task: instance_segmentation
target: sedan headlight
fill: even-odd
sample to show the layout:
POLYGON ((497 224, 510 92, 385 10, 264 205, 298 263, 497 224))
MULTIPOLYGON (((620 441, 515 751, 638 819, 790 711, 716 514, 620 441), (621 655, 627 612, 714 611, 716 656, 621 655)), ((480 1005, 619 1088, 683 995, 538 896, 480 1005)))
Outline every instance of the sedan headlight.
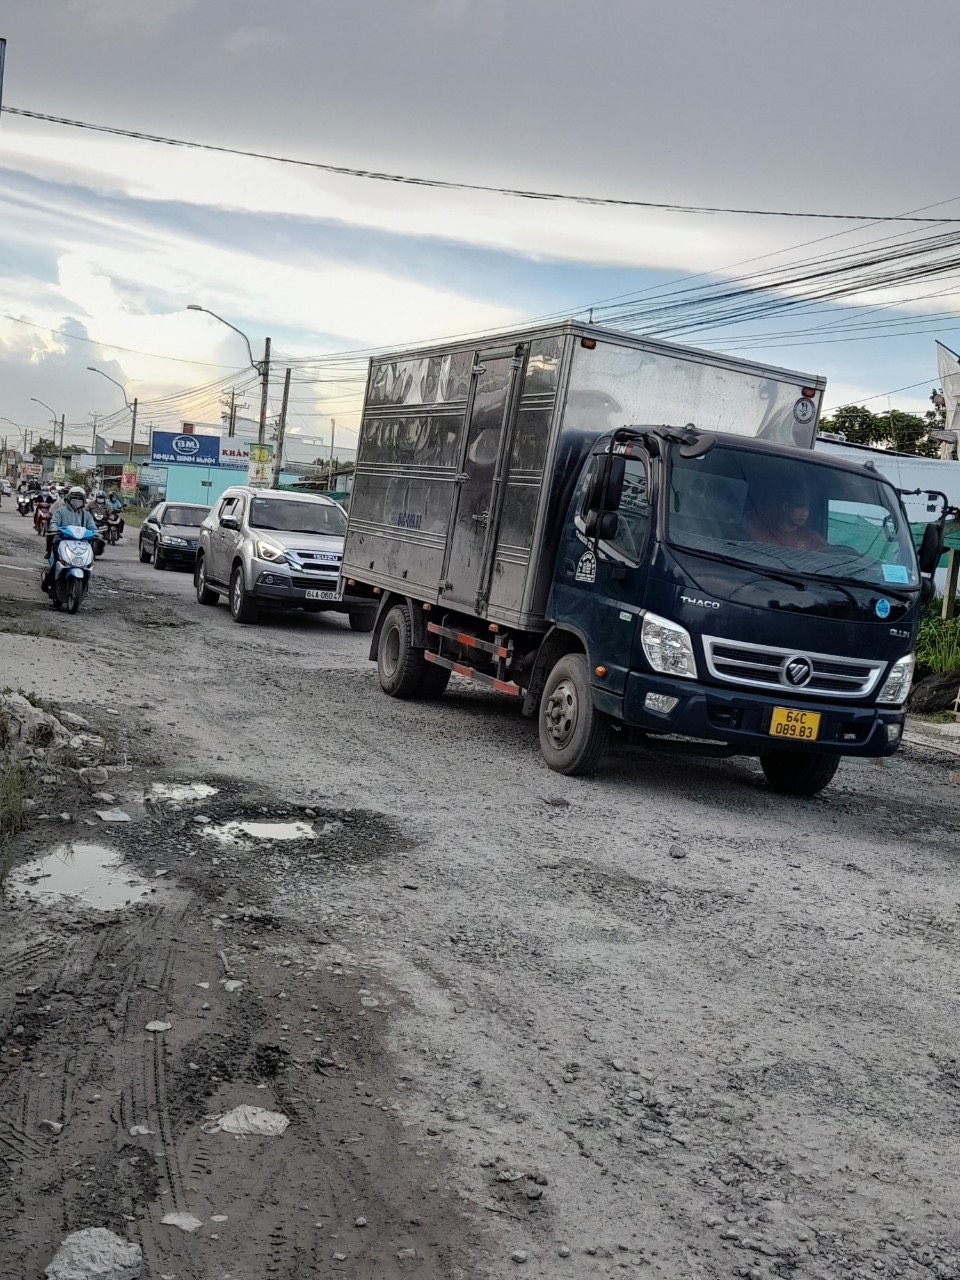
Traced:
POLYGON ((163 534, 160 539, 161 544, 167 546, 178 546, 185 547, 189 545, 187 540, 178 536, 163 534))
POLYGON ((697 677, 696 661, 689 632, 677 624, 652 613, 644 615, 641 632, 641 640, 643 651, 652 668, 659 673, 693 679, 697 677))
POLYGON ((257 540, 255 547, 256 555, 258 559, 262 559, 274 563, 283 562, 286 557, 283 549, 263 540, 257 540))
POLYGON ((901 705, 906 701, 911 688, 915 665, 914 655, 908 655, 895 662, 884 684, 879 693, 877 701, 881 704, 901 705))

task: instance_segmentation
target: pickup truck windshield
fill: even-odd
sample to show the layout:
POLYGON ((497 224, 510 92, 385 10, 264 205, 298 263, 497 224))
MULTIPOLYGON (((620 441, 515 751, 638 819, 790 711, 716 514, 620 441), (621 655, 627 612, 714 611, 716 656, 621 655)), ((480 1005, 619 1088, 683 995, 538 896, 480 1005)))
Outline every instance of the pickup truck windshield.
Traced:
POLYGON ((678 547, 756 567, 894 588, 919 585, 918 567, 910 531, 893 488, 875 474, 848 471, 825 464, 720 444, 701 457, 683 458, 676 444, 671 449, 668 488, 667 541, 678 547))
POLYGON ((251 528, 297 533, 331 536, 343 536, 347 520, 342 509, 332 503, 300 501, 254 497, 252 504, 250 523, 251 528))

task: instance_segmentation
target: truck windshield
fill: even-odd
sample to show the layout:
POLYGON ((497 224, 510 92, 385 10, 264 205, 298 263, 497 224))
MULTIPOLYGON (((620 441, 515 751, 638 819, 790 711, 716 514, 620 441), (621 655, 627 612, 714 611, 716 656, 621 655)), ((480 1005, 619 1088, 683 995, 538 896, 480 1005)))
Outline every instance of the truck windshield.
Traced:
POLYGON ((719 444, 703 456, 685 459, 675 444, 671 449, 668 495, 667 538, 672 545, 756 567, 888 587, 915 587, 920 580, 910 530, 893 487, 875 475, 850 471, 818 462, 719 444))
POLYGON ((286 532, 332 536, 342 536, 345 530, 346 522, 343 510, 333 503, 301 501, 255 497, 252 503, 250 526, 254 528, 286 532))

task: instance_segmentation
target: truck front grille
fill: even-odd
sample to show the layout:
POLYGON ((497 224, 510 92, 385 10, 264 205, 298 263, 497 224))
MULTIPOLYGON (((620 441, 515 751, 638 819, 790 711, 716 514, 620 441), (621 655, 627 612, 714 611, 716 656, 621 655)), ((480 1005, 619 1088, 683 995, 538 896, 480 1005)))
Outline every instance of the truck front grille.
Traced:
POLYGON ((711 676, 720 681, 766 689, 786 690, 793 694, 816 694, 839 698, 862 698, 871 694, 886 667, 883 662, 833 656, 796 649, 758 645, 704 635, 703 642, 707 666, 711 676))

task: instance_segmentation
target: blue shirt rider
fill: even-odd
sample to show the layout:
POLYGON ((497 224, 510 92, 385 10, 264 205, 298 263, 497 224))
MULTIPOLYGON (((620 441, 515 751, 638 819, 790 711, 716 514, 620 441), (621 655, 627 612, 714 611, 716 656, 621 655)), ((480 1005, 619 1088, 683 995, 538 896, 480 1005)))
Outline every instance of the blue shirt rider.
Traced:
POLYGON ((61 532, 65 527, 78 526, 96 533, 97 525, 93 516, 85 508, 86 496, 84 490, 79 486, 73 486, 68 492, 64 504, 57 508, 51 516, 47 540, 48 568, 41 585, 44 592, 50 588, 51 575, 56 553, 56 547, 61 537, 61 532))

